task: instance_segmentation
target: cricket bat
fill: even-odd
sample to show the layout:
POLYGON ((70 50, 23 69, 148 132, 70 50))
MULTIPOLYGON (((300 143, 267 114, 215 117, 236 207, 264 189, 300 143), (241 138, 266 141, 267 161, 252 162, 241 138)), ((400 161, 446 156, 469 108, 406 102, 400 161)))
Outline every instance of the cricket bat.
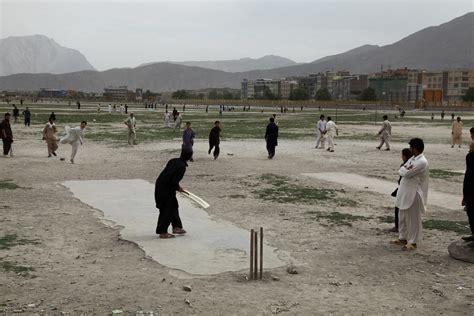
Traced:
POLYGON ((183 193, 188 197, 199 205, 203 208, 205 209, 209 207, 210 205, 202 199, 199 197, 188 191, 184 191, 181 193, 183 193))

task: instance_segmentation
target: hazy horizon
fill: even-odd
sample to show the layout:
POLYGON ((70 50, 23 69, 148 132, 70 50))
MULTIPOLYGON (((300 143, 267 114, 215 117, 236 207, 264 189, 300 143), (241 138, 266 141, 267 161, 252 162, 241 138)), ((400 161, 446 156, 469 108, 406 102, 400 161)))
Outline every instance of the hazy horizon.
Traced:
POLYGON ((393 1, 389 0, 369 1, 243 1, 136 1, 48 1, 0 0, 0 38, 41 34, 53 39, 62 46, 79 50, 97 70, 103 70, 112 68, 135 67, 143 63, 162 61, 224 60, 246 58, 259 58, 265 55, 278 55, 299 62, 310 62, 322 57, 340 53, 366 44, 383 46, 397 41, 424 28, 444 23, 474 10, 471 0, 446 1, 393 1))

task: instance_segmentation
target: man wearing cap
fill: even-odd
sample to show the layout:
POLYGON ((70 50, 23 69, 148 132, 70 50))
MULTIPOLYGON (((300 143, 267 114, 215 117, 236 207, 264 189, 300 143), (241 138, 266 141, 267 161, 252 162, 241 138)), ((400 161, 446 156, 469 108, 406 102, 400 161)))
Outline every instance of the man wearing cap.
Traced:
POLYGON ((399 238, 391 243, 398 245, 403 245, 402 250, 416 250, 417 244, 422 238, 422 216, 425 212, 425 208, 427 204, 429 169, 428 162, 423 153, 424 149, 424 143, 422 139, 414 138, 409 141, 410 150, 413 155, 399 170, 399 174, 402 178, 400 184, 397 194, 395 206, 399 208, 399 238))
POLYGON ((469 224, 471 231, 471 236, 462 237, 463 240, 468 241, 474 241, 474 127, 470 129, 471 143, 469 152, 466 157, 466 170, 463 185, 463 195, 462 206, 464 206, 468 217, 469 224))
POLYGON ((126 121, 124 123, 128 128, 128 144, 131 145, 136 145, 136 120, 133 112, 130 112, 130 114, 126 121))

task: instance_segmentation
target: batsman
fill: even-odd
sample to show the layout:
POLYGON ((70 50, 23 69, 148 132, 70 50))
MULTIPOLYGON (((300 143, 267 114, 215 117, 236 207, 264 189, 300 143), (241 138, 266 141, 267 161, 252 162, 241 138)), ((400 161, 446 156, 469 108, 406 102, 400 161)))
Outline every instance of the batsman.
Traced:
POLYGON ((159 210, 159 214, 156 232, 160 238, 173 238, 177 235, 181 235, 186 233, 183 227, 179 214, 179 205, 176 196, 176 191, 183 192, 185 191, 179 184, 185 173, 188 165, 187 162, 192 158, 192 151, 185 151, 183 150, 180 157, 169 160, 164 169, 157 178, 155 185, 155 200, 156 206, 159 210), (168 233, 168 228, 171 223, 172 227, 172 234, 168 233))

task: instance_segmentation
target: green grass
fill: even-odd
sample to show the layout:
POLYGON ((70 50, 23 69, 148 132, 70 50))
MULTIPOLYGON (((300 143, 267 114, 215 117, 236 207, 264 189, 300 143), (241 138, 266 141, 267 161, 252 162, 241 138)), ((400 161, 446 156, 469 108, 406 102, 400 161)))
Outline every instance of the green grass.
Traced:
POLYGON ((289 178, 273 174, 267 173, 260 176, 259 179, 263 186, 259 186, 254 192, 260 199, 280 203, 292 203, 315 204, 330 200, 340 206, 354 206, 359 205, 357 201, 347 198, 338 196, 339 191, 332 189, 325 189, 300 185, 290 182, 289 178))
POLYGON ((432 220, 427 220, 423 222, 423 228, 428 229, 433 229, 445 231, 450 231, 455 232, 461 234, 466 234, 470 233, 470 229, 464 226, 468 225, 468 223, 467 222, 463 222, 444 220, 436 220, 430 219, 432 220))
POLYGON ((1 237, 0 238, 0 249, 9 249, 14 246, 19 245, 33 244, 34 245, 40 244, 41 243, 36 240, 24 239, 19 239, 17 235, 15 234, 8 234, 10 235, 5 235, 1 237))
POLYGON ((11 190, 15 189, 20 188, 19 186, 15 184, 12 180, 0 180, 0 189, 6 189, 11 190))
POLYGON ((438 169, 430 169, 430 177, 433 178, 438 178, 443 179, 455 177, 459 176, 463 176, 464 174, 459 172, 455 172, 446 170, 438 169))
POLYGON ((232 195, 228 195, 227 197, 235 199, 245 199, 246 197, 245 195, 239 194, 230 194, 232 195))
POLYGON ((25 266, 19 265, 14 262, 4 260, 0 257, 0 268, 5 272, 13 272, 17 274, 21 274, 23 276, 32 276, 28 273, 35 270, 34 268, 25 266))
POLYGON ((343 226, 352 226, 352 222, 371 219, 370 218, 370 217, 361 216, 344 213, 337 212, 326 213, 318 211, 311 211, 306 213, 311 214, 315 214, 317 220, 321 219, 325 219, 326 220, 330 223, 334 225, 343 226))
MULTIPOLYGON (((461 234, 466 234, 470 233, 470 229, 467 228, 468 223, 463 221, 459 222, 460 221, 440 220, 431 219, 423 221, 423 228, 432 230, 433 229, 444 231, 450 231, 455 232, 461 234)), ((377 218, 382 222, 387 223, 394 223, 394 216, 381 216, 377 218)))
MULTIPOLYGON (((386 223, 394 223, 394 219, 395 220, 393 216, 379 216, 378 218, 381 222, 386 223)), ((394 209, 392 208, 391 208, 392 210, 394 209)))

